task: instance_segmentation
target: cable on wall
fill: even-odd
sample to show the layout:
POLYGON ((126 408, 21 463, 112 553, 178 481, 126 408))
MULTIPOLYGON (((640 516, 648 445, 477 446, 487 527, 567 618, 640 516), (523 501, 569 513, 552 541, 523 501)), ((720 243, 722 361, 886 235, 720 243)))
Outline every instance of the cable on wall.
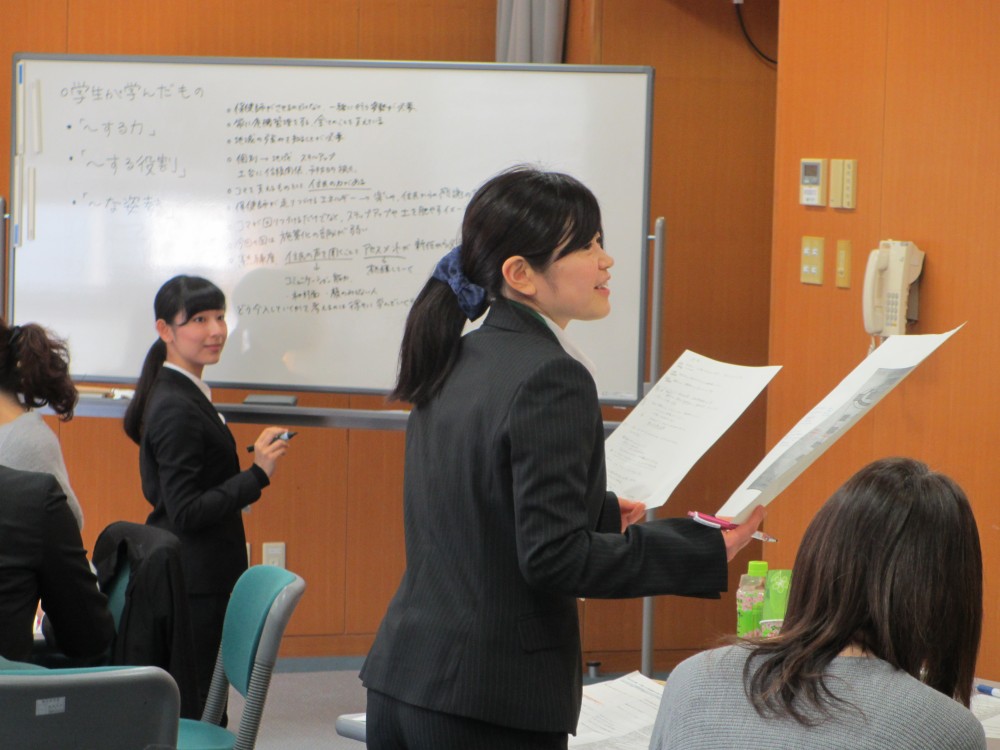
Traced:
POLYGON ((750 46, 757 55, 767 62, 773 65, 777 66, 777 60, 768 56, 757 46, 749 34, 744 21, 742 11, 742 0, 734 0, 734 7, 739 24, 744 37, 750 46))

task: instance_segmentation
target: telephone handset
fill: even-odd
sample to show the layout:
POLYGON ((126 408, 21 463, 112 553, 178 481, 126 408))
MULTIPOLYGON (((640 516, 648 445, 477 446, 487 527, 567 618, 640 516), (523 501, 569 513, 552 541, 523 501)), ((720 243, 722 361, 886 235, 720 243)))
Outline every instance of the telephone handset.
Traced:
POLYGON ((917 321, 919 280, 925 254, 911 242, 886 240, 879 243, 879 247, 870 253, 865 272, 863 290, 863 318, 866 332, 874 336, 886 336, 906 333, 906 321, 917 321))

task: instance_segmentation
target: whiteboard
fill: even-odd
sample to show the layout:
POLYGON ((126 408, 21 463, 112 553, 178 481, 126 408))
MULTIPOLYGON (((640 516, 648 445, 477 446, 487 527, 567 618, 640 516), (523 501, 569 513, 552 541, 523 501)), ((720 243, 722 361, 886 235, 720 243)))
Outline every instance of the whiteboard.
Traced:
POLYGON ((595 361, 600 398, 608 403, 635 403, 641 392, 645 331, 647 234, 652 68, 642 67, 527 66, 217 58, 161 58, 19 55, 14 58, 12 169, 7 315, 16 323, 39 322, 69 340, 73 377, 100 382, 134 382, 155 333, 151 301, 160 285, 178 272, 206 276, 225 290, 230 337, 220 363, 205 370, 213 385, 381 393, 393 389, 405 314, 439 258, 458 242, 463 209, 478 186, 509 165, 528 163, 574 175, 593 190, 602 207, 606 247, 613 257, 611 313, 604 321, 570 324, 567 334, 595 361))

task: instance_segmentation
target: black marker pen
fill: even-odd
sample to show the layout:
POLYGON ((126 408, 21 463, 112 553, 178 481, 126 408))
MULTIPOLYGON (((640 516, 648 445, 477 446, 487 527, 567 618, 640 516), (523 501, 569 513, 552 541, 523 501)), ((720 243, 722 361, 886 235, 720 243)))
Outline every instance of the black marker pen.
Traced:
MULTIPOLYGON (((294 431, 286 431, 279 434, 271 441, 272 443, 278 440, 289 440, 298 433, 294 431)), ((247 452, 254 452, 254 444, 246 447, 247 452)))

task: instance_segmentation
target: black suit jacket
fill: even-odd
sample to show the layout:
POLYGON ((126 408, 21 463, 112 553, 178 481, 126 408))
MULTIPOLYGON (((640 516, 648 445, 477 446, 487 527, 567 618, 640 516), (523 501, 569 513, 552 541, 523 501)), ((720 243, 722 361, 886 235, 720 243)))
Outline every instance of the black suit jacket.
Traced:
POLYGON ((101 589, 107 591, 121 567, 128 565, 129 577, 110 660, 111 665, 157 666, 169 672, 176 682, 180 696, 180 714, 181 718, 200 719, 202 706, 197 691, 197 670, 187 594, 180 562, 180 543, 172 533, 147 525, 117 520, 105 528, 95 542, 93 559, 101 589))
POLYGON ((498 299, 481 328, 463 339, 461 354, 441 393, 411 415, 407 429, 404 498, 407 568, 361 673, 366 686, 417 706, 531 731, 575 732, 581 697, 580 644, 576 597, 628 597, 667 593, 714 597, 728 585, 725 546, 720 532, 679 518, 636 525, 621 533, 618 499, 606 490, 603 423, 593 379, 585 368, 565 352, 547 326, 524 309, 498 299))
POLYGON ((247 568, 246 541, 240 509, 258 500, 268 479, 262 471, 250 469, 241 472, 234 438, 210 402, 192 381, 182 374, 164 366, 157 377, 144 415, 140 455, 140 470, 143 493, 153 508, 146 523, 172 532, 181 542, 181 560, 188 594, 230 593, 240 574, 247 568))
POLYGON ((69 657, 88 657, 100 654, 110 645, 114 632, 113 619, 107 607, 107 599, 98 589, 96 577, 89 567, 78 524, 57 481, 49 474, 22 471, 0 466, 0 655, 10 660, 27 661, 33 649, 33 621, 40 600, 60 650, 69 657))

